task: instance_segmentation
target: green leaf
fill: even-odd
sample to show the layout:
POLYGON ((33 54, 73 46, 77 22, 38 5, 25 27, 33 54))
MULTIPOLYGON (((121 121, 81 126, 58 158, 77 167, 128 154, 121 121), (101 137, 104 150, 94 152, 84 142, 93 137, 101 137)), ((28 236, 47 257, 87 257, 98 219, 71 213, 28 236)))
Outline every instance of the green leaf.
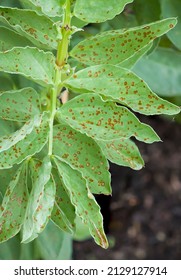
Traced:
POLYGON ((5 194, 0 210, 0 242, 3 242, 14 236, 19 232, 24 219, 25 211, 27 203, 28 195, 26 177, 27 179, 26 163, 25 163, 18 169, 8 187, 5 194))
POLYGON ((16 47, 11 50, 4 52, 0 52, 0 71, 1 71, 14 74, 20 74, 26 77, 27 78, 31 79, 43 86, 52 85, 53 85, 53 78, 55 67, 55 59, 52 53, 50 52, 45 52, 36 48, 26 47, 27 48, 16 47))
POLYGON ((39 97, 36 91, 32 88, 23 88, 25 89, 17 90, 7 91, 1 94, 0 92, 0 104, 1 102, 0 111, 0 117, 7 120, 18 121, 26 122, 27 121, 32 117, 33 117, 38 114, 40 114, 40 102, 39 97))
POLYGON ((40 48, 52 49, 56 49, 57 47, 57 38, 58 32, 56 27, 50 19, 43 15, 39 15, 34 11, 22 9, 12 8, 0 7, 0 21, 1 21, 9 26, 15 30, 21 35, 25 37, 30 40, 33 44, 40 48))
POLYGON ((78 170, 87 181, 88 181, 90 190, 91 192, 99 194, 102 193, 106 194, 110 194, 111 190, 110 185, 110 175, 108 171, 109 166, 107 161, 102 152, 100 148, 94 140, 88 137, 73 129, 67 125, 58 125, 54 127, 54 132, 53 153, 59 157, 62 161, 67 163, 74 169, 78 170))
POLYGON ((60 229, 69 233, 73 233, 75 229, 75 222, 74 224, 75 216, 75 210, 73 205, 72 204, 64 186, 61 181, 60 177, 56 169, 52 169, 52 171, 53 179, 56 185, 56 194, 54 208, 52 212, 51 219, 60 229))
POLYGON ((15 0, 1 0, 1 6, 15 7, 19 6, 18 7, 20 6, 19 1, 15 0))
POLYGON ((10 75, 1 72, 0 75, 0 92, 3 91, 10 90, 12 89, 14 85, 13 81, 10 76, 10 75))
POLYGON ((35 116, 35 118, 28 122, 20 129, 14 133, 0 138, 0 169, 10 168, 17 163, 21 163, 25 159, 39 152, 43 148, 47 141, 49 128, 49 121, 48 114, 44 113, 43 115, 39 116, 35 116))
POLYGON ((96 202, 93 195, 90 193, 89 188, 86 184, 86 182, 81 175, 81 173, 73 169, 68 165, 64 163, 57 157, 54 159, 56 166, 57 164, 58 171, 63 181, 66 188, 69 193, 72 203, 75 207, 77 215, 81 218, 84 223, 88 225, 91 234, 95 240, 95 242, 104 248, 108 248, 108 243, 106 237, 104 233, 103 226, 102 216, 100 212, 100 208, 96 202))
POLYGON ((18 166, 14 166, 13 168, 8 169, 0 170, 0 205, 2 202, 2 200, 4 196, 8 186, 11 180, 13 180, 14 174, 16 173, 18 166))
POLYGON ((103 22, 105 21, 113 18, 118 14, 122 12, 126 4, 133 2, 133 0, 91 0, 87 1, 83 0, 76 0, 74 11, 74 15, 78 18, 86 22, 103 22))
POLYGON ((112 102, 106 102, 98 95, 90 93, 87 93, 74 98, 65 104, 61 108, 57 113, 57 117, 60 121, 62 120, 67 122, 70 126, 79 131, 86 134, 94 139, 103 140, 113 140, 123 138, 127 139, 133 136, 137 139, 144 142, 148 143, 152 143, 156 141, 160 141, 160 139, 150 126, 140 122, 136 116, 132 113, 125 107, 119 106, 112 102))
POLYGON ((5 27, 1 26, 0 29, 0 51, 3 52, 13 48, 14 47, 19 47, 32 46, 31 42, 27 39, 21 36, 15 32, 5 27))
POLYGON ((25 243, 29 242, 36 238, 40 232, 42 232, 49 220, 53 209, 55 199, 55 195, 56 191, 55 184, 51 176, 51 172, 52 166, 49 157, 45 157, 43 161, 35 160, 30 160, 30 165, 32 184, 32 189, 29 198, 26 211, 25 220, 23 226, 23 233, 22 242, 25 243))
POLYGON ((83 241, 91 238, 90 232, 87 224, 83 223, 80 217, 76 216, 75 225, 76 223, 76 230, 73 236, 73 239, 76 241, 83 241))
POLYGON ((162 114, 166 114, 170 115, 179 113, 180 111, 179 107, 176 106, 167 101, 160 98, 150 90, 146 83, 137 76, 132 72, 126 69, 119 67, 111 65, 100 65, 86 68, 76 73, 70 78, 66 81, 66 85, 70 86, 78 90, 80 89, 85 91, 86 90, 100 94, 104 95, 110 99, 127 106, 133 110, 141 113, 147 115, 162 114))
POLYGON ((162 96, 166 96, 170 97, 175 96, 180 96, 181 94, 181 54, 178 52, 171 49, 162 48, 158 48, 158 49, 148 56, 141 59, 133 69, 134 72, 144 79, 153 90, 158 94, 162 96))
POLYGON ((0 137, 1 137, 8 134, 15 132, 18 128, 19 127, 16 122, 9 121, 1 119, 0 120, 0 137))
POLYGON ((114 163, 122 166, 126 166, 136 170, 140 170, 144 165, 144 162, 136 145, 131 140, 127 139, 115 139, 117 140, 101 141, 97 140, 97 142, 102 149, 103 152, 107 159, 114 163))
MULTIPOLYGON (((20 241, 19 239, 20 251, 19 258, 17 259, 22 260, 36 260, 38 259, 37 254, 37 248, 36 248, 34 243, 33 242, 31 243, 26 244, 20 243, 20 241)), ((19 238, 20 240, 20 237, 19 238)))
POLYGON ((119 64, 123 62, 134 55, 144 47, 151 43, 154 39, 166 33, 176 25, 177 21, 175 18, 171 18, 159 21, 150 24, 137 27, 131 28, 127 30, 123 29, 119 30, 113 30, 101 33, 85 40, 76 45, 70 53, 71 56, 75 58, 79 61, 89 65, 106 64, 111 64, 115 65, 119 64))
POLYGON ((161 2, 161 9, 162 17, 168 17, 173 16, 178 17, 178 23, 176 27, 170 32, 167 35, 168 37, 175 46, 180 50, 181 50, 181 39, 180 41, 181 33, 181 4, 180 0, 160 0, 161 2))
POLYGON ((20 249, 20 244, 18 236, 15 236, 15 237, 1 244, 0 245, 0 260, 17 260, 19 259, 20 249))
POLYGON ((63 6, 65 2, 65 0, 53 0, 49 1, 41 0, 21 0, 22 3, 29 3, 33 4, 36 8, 40 9, 43 13, 49 17, 57 17, 61 18, 63 14, 63 6))
POLYGON ((63 232, 50 221, 43 232, 41 233, 35 241, 38 248, 40 252, 41 258, 47 260, 66 260, 71 259, 72 251, 72 239, 70 235, 66 234, 63 232))

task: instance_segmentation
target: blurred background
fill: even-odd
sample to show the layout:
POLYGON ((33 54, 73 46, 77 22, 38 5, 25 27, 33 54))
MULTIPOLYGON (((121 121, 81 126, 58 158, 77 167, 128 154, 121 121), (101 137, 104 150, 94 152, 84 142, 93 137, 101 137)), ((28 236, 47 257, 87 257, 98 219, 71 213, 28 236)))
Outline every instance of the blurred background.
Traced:
MULTIPOLYGON (((154 128, 161 138, 163 142, 150 145, 142 143, 137 143, 145 162, 145 167, 140 171, 134 171, 128 168, 111 165, 113 195, 110 199, 102 197, 98 199, 105 217, 105 227, 109 237, 110 247, 106 252, 94 244, 92 240, 82 242, 74 242, 74 259, 181 259, 181 156, 181 116, 179 115, 175 118, 167 118, 163 116, 145 118, 139 116, 140 119, 149 124, 154 128)), ((181 104, 181 0, 154 0, 150 1, 136 0, 131 4, 127 5, 123 13, 111 21, 98 25, 93 25, 87 28, 93 32, 98 28, 102 31, 110 29, 117 29, 130 27, 144 24, 168 17, 178 17, 178 22, 176 28, 160 39, 157 39, 149 52, 142 58, 138 62, 132 70, 146 81, 151 88, 159 95, 179 105, 181 104)))
MULTIPOLYGON (((104 225, 111 247, 105 251, 96 245, 90 237, 86 227, 77 220, 77 231, 73 240, 71 236, 63 233, 50 223, 38 239, 27 245, 21 245, 19 235, 7 242, 0 245, 0 259, 88 259, 156 259, 181 259, 181 151, 181 115, 174 117, 159 116, 147 117, 138 115, 139 119, 151 125, 159 135, 163 142, 150 145, 138 142, 137 144, 145 161, 145 167, 140 171, 135 171, 128 168, 110 164, 113 193, 112 197, 100 196, 96 198, 101 207, 104 218, 104 225)), ((81 40, 102 31, 125 28, 136 26, 173 16, 178 18, 178 25, 167 34, 156 40, 152 47, 144 57, 139 60, 132 70, 146 81, 153 91, 162 97, 176 104, 181 106, 181 0, 154 0, 150 1, 140 0, 136 0, 131 4, 127 5, 123 13, 112 20, 99 24, 93 24, 87 25, 74 17, 74 25, 84 28, 85 32, 76 33, 70 47, 71 48, 81 40)), ((2 0, 0 5, 7 6, 26 7, 25 1, 2 0)), ((0 77, 0 85, 5 80, 0 77)))

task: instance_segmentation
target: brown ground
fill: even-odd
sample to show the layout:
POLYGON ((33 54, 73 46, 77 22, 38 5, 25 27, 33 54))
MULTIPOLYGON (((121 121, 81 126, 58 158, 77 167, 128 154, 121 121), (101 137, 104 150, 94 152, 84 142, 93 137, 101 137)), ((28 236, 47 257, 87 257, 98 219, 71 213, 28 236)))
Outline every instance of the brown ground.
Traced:
MULTIPOLYGON (((74 242, 74 259, 128 259, 181 259, 181 125, 158 118, 152 117, 149 122, 159 135, 164 142, 150 145, 142 143, 138 143, 145 162, 146 167, 140 171, 132 171, 132 169, 115 166, 111 166, 113 194, 110 205, 110 222, 106 224, 111 239, 112 247, 106 251, 97 246, 92 240, 81 242, 74 242)), ((104 201, 104 208, 107 207, 106 211, 109 220, 109 201, 104 201)))

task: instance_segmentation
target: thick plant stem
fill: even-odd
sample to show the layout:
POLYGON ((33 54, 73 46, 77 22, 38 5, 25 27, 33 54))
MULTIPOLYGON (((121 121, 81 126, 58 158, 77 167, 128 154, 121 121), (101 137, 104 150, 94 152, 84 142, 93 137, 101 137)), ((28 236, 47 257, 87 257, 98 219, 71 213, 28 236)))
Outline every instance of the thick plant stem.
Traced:
POLYGON ((66 3, 64 18, 63 22, 63 26, 61 27, 62 33, 62 39, 63 40, 59 41, 57 54, 57 58, 56 62, 58 66, 59 67, 61 68, 66 64, 68 56, 68 48, 71 32, 71 28, 70 23, 71 25, 71 19, 70 0, 67 0, 66 3))
POLYGON ((68 50, 69 42, 71 34, 71 26, 70 28, 71 20, 71 9, 70 0, 66 0, 65 8, 64 11, 64 15, 63 24, 61 28, 61 32, 62 38, 58 43, 57 53, 56 62, 56 67, 54 81, 54 86, 51 90, 51 107, 50 111, 51 113, 50 122, 49 143, 49 148, 48 153, 51 157, 52 154, 53 146, 53 127, 54 119, 56 111, 57 96, 59 93, 60 89, 60 85, 62 81, 62 74, 64 71, 64 66, 66 65, 68 57, 68 50))

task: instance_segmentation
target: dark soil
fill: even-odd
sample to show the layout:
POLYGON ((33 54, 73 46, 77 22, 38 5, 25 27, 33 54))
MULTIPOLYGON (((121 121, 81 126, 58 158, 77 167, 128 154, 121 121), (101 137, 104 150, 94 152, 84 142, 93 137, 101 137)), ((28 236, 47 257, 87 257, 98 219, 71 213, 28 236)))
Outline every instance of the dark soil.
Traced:
POLYGON ((105 225, 112 248, 105 250, 98 246, 91 240, 80 242, 74 242, 74 259, 113 259, 118 260, 123 259, 127 260, 132 259, 153 259, 157 260, 162 259, 181 259, 181 125, 174 122, 155 117, 144 120, 151 125, 156 130, 163 142, 148 145, 143 143, 138 144, 141 152, 145 161, 145 167, 140 171, 134 171, 128 168, 111 165, 113 195, 109 204, 109 198, 100 202, 104 209, 103 210, 105 218, 105 225))

